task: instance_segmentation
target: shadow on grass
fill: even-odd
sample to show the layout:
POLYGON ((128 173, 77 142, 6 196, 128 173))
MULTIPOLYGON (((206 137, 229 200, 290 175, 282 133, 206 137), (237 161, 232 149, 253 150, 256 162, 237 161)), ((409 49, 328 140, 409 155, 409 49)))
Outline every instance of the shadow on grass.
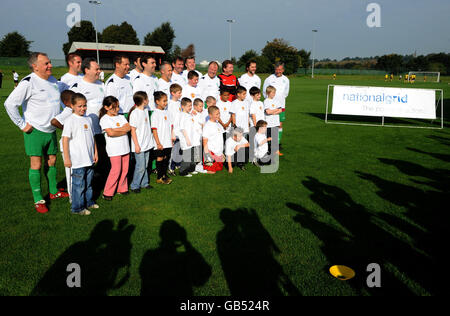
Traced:
POLYGON ((428 135, 430 136, 425 136, 428 138, 439 142, 444 145, 450 146, 450 138, 443 137, 434 135, 428 135))
POLYGON ((418 149, 412 148, 407 147, 408 150, 413 151, 417 153, 425 154, 437 159, 441 160, 445 162, 450 162, 450 155, 448 154, 434 153, 423 151, 418 149))
POLYGON ((135 225, 129 225, 127 219, 124 219, 119 222, 117 229, 114 229, 114 223, 110 220, 105 220, 97 224, 93 230, 88 240, 75 243, 62 253, 56 261, 49 269, 35 287, 30 295, 41 296, 101 296, 108 295, 108 291, 120 288, 128 281, 130 274, 130 257, 132 246, 130 239, 135 229, 135 225), (70 263, 75 263, 80 266, 81 274, 81 288, 69 288, 66 282, 67 278, 73 271, 67 272, 66 269, 70 263))
MULTIPOLYGON (((422 269, 431 265, 430 261, 424 254, 417 251, 397 236, 393 235, 391 230, 392 220, 390 214, 382 217, 369 211, 362 205, 355 203, 347 192, 338 187, 325 184, 312 177, 308 177, 302 184, 313 193, 310 198, 335 220, 340 225, 334 225, 320 220, 310 211, 298 204, 288 203, 288 207, 297 212, 294 220, 315 234, 323 243, 322 250, 331 265, 340 264, 346 265, 354 269, 356 273, 356 277, 348 282, 352 287, 359 291, 365 290, 372 295, 411 295, 416 294, 404 282, 386 268, 386 264, 390 264, 396 267, 399 271, 428 289, 431 287, 429 276, 422 269), (382 287, 370 289, 366 285, 366 279, 369 274, 366 270, 369 263, 378 263, 382 270, 382 287)), ((328 274, 329 265, 325 269, 328 274)))
POLYGON ((167 220, 161 224, 159 235, 161 239, 159 247, 155 249, 151 249, 146 252, 143 258, 139 269, 141 278, 141 296, 193 296, 193 287, 199 287, 205 284, 212 274, 212 268, 205 260, 201 254, 191 245, 187 238, 186 230, 174 220, 167 220))
POLYGON ((301 294, 285 273, 275 257, 280 251, 270 235, 262 224, 255 210, 241 209, 234 210, 228 209, 222 209, 220 213, 220 218, 224 225, 223 229, 218 232, 216 240, 218 253, 226 280, 232 296, 280 296, 284 295, 297 296, 301 294))

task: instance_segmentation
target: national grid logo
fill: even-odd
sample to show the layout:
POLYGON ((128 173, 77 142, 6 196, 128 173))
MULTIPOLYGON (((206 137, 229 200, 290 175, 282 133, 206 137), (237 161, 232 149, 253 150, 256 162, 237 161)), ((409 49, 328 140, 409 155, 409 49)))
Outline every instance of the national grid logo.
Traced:
POLYGON ((379 94, 356 93, 349 94, 345 93, 343 95, 343 100, 345 101, 358 103, 361 102, 373 102, 387 104, 401 103, 406 104, 408 103, 408 94, 402 95, 404 96, 398 95, 391 95, 383 93, 379 94))

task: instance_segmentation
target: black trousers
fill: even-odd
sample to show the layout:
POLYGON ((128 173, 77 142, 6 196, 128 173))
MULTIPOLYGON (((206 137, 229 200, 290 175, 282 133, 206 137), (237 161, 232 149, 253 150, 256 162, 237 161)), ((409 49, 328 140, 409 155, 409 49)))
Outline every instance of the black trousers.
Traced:
POLYGON ((196 164, 195 159, 195 146, 191 148, 186 150, 181 150, 182 160, 180 168, 180 174, 181 176, 185 176, 189 173, 195 171, 196 164))
POLYGON ((160 179, 164 177, 167 177, 167 172, 169 164, 171 153, 172 148, 165 148, 162 150, 154 150, 154 154, 156 158, 162 157, 164 159, 161 161, 156 160, 157 178, 158 179, 160 179))

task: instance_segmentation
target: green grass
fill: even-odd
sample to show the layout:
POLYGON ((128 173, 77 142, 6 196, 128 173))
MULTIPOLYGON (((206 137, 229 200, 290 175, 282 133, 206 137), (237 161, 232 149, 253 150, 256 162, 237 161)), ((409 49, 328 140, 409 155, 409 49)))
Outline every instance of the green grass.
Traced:
MULTIPOLYGON (((34 211, 28 180, 29 161, 24 152, 22 134, 11 122, 2 106, 0 110, 2 147, 0 170, 2 177, 1 196, 0 295, 23 295, 65 292, 66 266, 71 262, 80 263, 82 271, 82 292, 94 294, 123 295, 140 295, 142 279, 157 293, 208 295, 251 294, 317 295, 433 295, 446 293, 446 276, 444 256, 447 249, 444 232, 449 221, 444 202, 448 201, 450 160, 448 122, 445 130, 432 130, 326 125, 323 120, 328 84, 385 85, 384 79, 367 76, 339 76, 336 82, 328 76, 319 76, 314 80, 304 77, 292 77, 283 141, 285 156, 281 158, 278 173, 261 175, 256 167, 250 166, 246 172, 238 170, 232 175, 222 172, 214 176, 198 175, 191 178, 175 178, 170 186, 156 185, 153 174, 151 180, 154 190, 136 195, 114 197, 112 202, 97 199, 101 208, 88 217, 71 216, 68 201, 52 201, 49 214, 41 215, 34 211), (373 261, 381 266, 382 288, 372 290, 366 286, 366 266, 373 261), (345 264, 356 270, 356 278, 346 282, 335 279, 327 272, 333 264, 345 264), (174 251, 171 241, 182 239, 184 229, 188 243, 174 251), (162 232, 165 242, 161 243, 160 231, 162 223, 174 220, 162 232)), ((413 87, 443 88, 445 96, 450 93, 447 77, 442 84, 418 83, 413 87)), ((12 80, 4 80, 0 95, 2 105, 12 89, 12 80)), ((64 180, 62 160, 58 157, 58 180, 64 180)), ((55 69, 55 76, 60 77, 65 69, 55 69)), ((47 181, 43 178, 43 192, 47 194, 47 181)), ((406 86, 396 82, 387 85, 406 86)))

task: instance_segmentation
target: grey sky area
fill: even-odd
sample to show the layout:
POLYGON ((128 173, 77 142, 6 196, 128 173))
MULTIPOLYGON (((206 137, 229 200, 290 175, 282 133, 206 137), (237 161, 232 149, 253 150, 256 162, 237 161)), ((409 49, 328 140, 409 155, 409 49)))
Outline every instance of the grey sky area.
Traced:
MULTIPOLYGON (((247 50, 253 49, 259 52, 267 42, 275 38, 284 38, 297 48, 311 50, 313 42, 312 29, 318 29, 316 49, 316 56, 320 59, 324 58, 339 59, 357 56, 366 57, 390 53, 409 54, 424 54, 450 51, 450 0, 444 0, 309 0, 171 0, 161 1, 147 0, 102 0, 102 5, 97 8, 97 25, 100 32, 109 24, 119 24, 123 21, 130 23, 135 29, 141 42, 146 34, 165 21, 170 21, 175 30, 176 36, 175 43, 183 48, 191 43, 195 44, 197 61, 214 59, 223 60, 229 56, 229 31, 226 19, 231 18, 237 20, 232 26, 232 54, 238 58, 247 50), (367 5, 374 2, 381 6, 381 28, 369 28, 365 22, 370 12, 366 11, 367 5)), ((1 0, 0 11, 0 38, 9 32, 17 31, 33 42, 31 46, 32 50, 47 52, 52 58, 63 58, 62 44, 66 42, 69 28, 66 24, 67 15, 66 8, 69 3, 78 3, 81 7, 81 19, 94 21, 93 6, 86 0, 1 0)))

